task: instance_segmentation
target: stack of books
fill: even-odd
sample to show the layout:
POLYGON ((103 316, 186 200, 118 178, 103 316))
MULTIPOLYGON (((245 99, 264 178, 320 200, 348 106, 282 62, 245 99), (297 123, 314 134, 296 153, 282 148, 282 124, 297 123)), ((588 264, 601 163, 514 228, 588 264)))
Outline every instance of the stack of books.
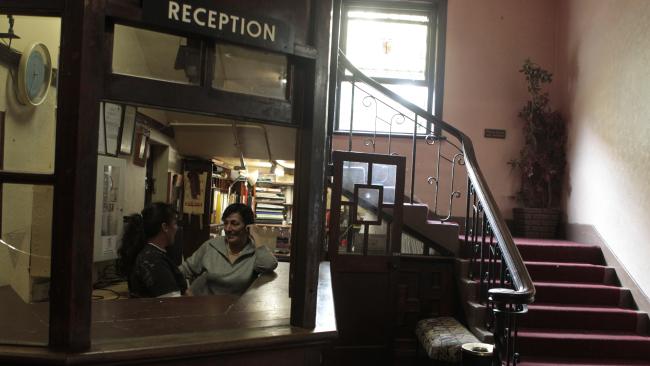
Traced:
POLYGON ((285 218, 284 215, 284 205, 285 199, 281 189, 277 188, 256 187, 256 193, 255 191, 256 201, 255 211, 256 217, 256 222, 270 224, 282 224, 285 218))

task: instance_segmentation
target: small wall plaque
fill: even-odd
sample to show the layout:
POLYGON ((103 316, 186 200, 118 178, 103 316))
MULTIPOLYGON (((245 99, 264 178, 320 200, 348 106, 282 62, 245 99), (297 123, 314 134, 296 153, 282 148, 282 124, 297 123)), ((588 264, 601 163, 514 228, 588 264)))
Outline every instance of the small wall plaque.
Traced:
POLYGON ((502 129, 485 129, 484 132, 484 137, 487 138, 505 139, 506 137, 506 130, 502 129))

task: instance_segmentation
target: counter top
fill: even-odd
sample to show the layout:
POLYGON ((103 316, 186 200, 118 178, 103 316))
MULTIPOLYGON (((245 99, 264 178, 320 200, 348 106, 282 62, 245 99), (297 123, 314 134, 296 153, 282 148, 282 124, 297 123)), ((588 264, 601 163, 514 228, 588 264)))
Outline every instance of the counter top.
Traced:
MULTIPOLYGON (((54 364, 67 363, 86 364, 143 359, 165 359, 187 353, 195 355, 256 350, 281 346, 330 342, 337 334, 332 293, 329 263, 323 262, 320 267, 316 326, 315 330, 290 326, 291 300, 288 296, 289 263, 280 263, 275 272, 258 277, 251 286, 242 296, 224 295, 193 297, 94 301, 92 309, 92 346, 87 352, 72 354, 55 353, 44 347, 32 347, 0 345, 0 360, 37 360, 54 364)), ((47 324, 40 322, 42 330, 47 337, 47 324)), ((46 304, 32 304, 35 308, 47 309, 46 304)), ((1 338, 11 337, 15 343, 21 341, 8 334, 1 338)), ((24 340, 35 344, 33 338, 24 340)), ((33 334, 34 328, 24 333, 33 334)))

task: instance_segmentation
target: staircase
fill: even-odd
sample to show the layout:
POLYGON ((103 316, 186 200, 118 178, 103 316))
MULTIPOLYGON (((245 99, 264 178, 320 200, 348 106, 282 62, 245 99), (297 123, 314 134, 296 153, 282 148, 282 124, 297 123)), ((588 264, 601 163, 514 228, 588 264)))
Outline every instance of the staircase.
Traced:
MULTIPOLYGON (((567 241, 532 239, 514 239, 535 285, 537 292, 535 302, 528 306, 528 313, 520 317, 516 351, 521 355, 519 366, 564 365, 650 365, 650 328, 647 314, 636 310, 630 291, 620 286, 614 269, 605 265, 600 247, 567 241)), ((466 295, 465 310, 471 330, 483 337, 490 333, 483 331, 485 306, 476 302, 472 292, 478 291, 478 281, 474 278, 462 280, 461 292, 466 295)), ((468 273, 469 260, 461 260, 461 273, 468 273)))
MULTIPOLYGON (((491 249, 504 263, 502 275, 494 271, 489 272, 490 284, 483 290, 481 302, 485 302, 489 292, 490 304, 501 310, 488 318, 494 318, 496 326, 490 330, 495 346, 495 359, 512 365, 515 355, 512 347, 517 337, 515 329, 507 326, 521 310, 535 299, 535 287, 513 240, 480 168, 471 139, 455 127, 408 101, 361 72, 340 51, 332 57, 337 66, 336 81, 339 89, 344 81, 353 87, 349 102, 351 108, 346 150, 353 151, 353 140, 363 145, 362 150, 370 154, 392 155, 401 154, 392 145, 392 130, 399 124, 408 131, 413 131, 410 155, 411 172, 410 187, 403 189, 410 203, 417 202, 415 169, 426 166, 430 174, 426 179, 434 194, 431 207, 414 204, 403 206, 404 229, 408 234, 421 241, 421 255, 449 256, 456 259, 463 252, 458 240, 459 225, 451 223, 452 214, 458 215, 460 204, 465 214, 465 226, 472 228, 472 239, 477 243, 484 241, 488 233, 491 241, 491 249), (374 132, 361 140, 356 136, 352 127, 361 116, 367 121, 374 122, 374 132), (378 136, 378 124, 388 125, 388 136, 378 136), (419 131, 430 131, 426 136, 418 136, 419 131), (377 144, 380 140, 386 143, 381 149, 377 144), (364 113, 354 113, 354 109, 361 109, 364 113), (463 179, 461 172, 467 175, 467 180, 463 179), (432 215, 427 214, 432 208, 432 215)), ((366 180, 355 178, 351 172, 349 176, 350 183, 366 180)), ((331 114, 332 119, 340 117, 340 109, 331 114)), ((376 180, 369 167, 367 179, 376 180)), ((484 319, 488 311, 484 308, 482 312, 484 319)), ((395 189, 395 194, 402 194, 401 190, 395 189)), ((333 103, 338 107, 344 103, 333 103)))

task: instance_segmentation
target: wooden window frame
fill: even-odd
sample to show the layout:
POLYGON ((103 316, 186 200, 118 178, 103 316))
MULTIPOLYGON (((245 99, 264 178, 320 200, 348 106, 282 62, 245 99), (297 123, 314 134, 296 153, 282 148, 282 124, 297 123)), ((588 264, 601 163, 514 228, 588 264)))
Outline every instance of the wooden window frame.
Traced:
MULTIPOLYGON (((374 78, 379 82, 383 84, 399 85, 407 82, 412 85, 428 87, 427 106, 426 110, 430 112, 435 111, 435 116, 442 116, 444 79, 445 42, 446 34, 447 0, 430 0, 428 5, 421 2, 401 1, 384 1, 380 2, 362 1, 343 1, 341 12, 337 13, 340 30, 339 39, 337 46, 345 52, 346 47, 347 25, 348 21, 347 12, 353 9, 359 9, 386 12, 396 12, 408 14, 423 14, 429 17, 427 44, 428 48, 425 73, 425 80, 417 81, 395 78, 374 78)), ((330 121, 336 121, 330 132, 336 134, 349 134, 349 129, 340 129, 338 116, 340 103, 337 103, 335 114, 330 117, 330 121)), ((419 137, 432 133, 441 133, 440 127, 433 126, 428 121, 425 133, 418 133, 419 137)), ((340 100, 340 87, 342 82, 352 80, 348 75, 336 80, 336 98, 340 100)), ((373 135, 373 132, 352 130, 354 135, 373 135)), ((412 136, 412 133, 392 133, 393 136, 412 136)), ((377 131, 377 135, 388 135, 388 133, 377 131)), ((332 62, 337 58, 333 57, 332 62)))

